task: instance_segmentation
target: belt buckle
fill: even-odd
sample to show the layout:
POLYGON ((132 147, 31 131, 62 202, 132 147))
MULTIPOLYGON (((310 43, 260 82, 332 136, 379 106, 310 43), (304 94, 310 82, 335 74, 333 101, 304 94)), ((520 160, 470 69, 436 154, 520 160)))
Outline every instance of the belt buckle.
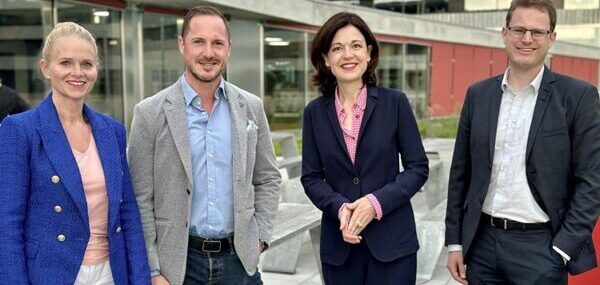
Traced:
POLYGON ((217 253, 221 251, 221 241, 217 240, 203 240, 202 243, 202 251, 210 253, 217 253), (212 248, 215 245, 217 245, 216 249, 212 248))
MULTIPOLYGON (((498 218, 501 219, 503 223, 502 224, 500 228, 505 229, 503 230, 508 230, 508 223, 507 219, 502 218, 498 218)), ((497 226, 494 222, 494 217, 490 215, 490 223, 492 227, 497 227, 497 226)))

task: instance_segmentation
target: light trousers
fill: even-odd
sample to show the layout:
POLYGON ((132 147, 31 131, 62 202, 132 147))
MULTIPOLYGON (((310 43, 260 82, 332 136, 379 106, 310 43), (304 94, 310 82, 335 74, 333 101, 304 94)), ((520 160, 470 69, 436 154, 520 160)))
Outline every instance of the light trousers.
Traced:
POLYGON ((79 272, 75 281, 74 285, 113 285, 114 283, 111 269, 109 260, 105 261, 106 262, 90 265, 81 265, 79 272))

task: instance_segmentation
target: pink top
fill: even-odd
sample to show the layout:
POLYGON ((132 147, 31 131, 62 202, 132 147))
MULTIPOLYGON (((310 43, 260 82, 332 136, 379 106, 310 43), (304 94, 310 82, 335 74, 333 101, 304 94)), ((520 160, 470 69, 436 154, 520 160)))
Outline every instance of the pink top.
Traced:
POLYGON ((363 86, 352 108, 353 118, 352 117, 351 129, 345 128, 343 123, 347 115, 344 109, 339 97, 338 91, 336 88, 335 95, 335 101, 336 113, 342 130, 345 143, 346 144, 349 156, 353 164, 355 162, 355 158, 357 142, 362 120, 366 106, 367 96, 367 89, 363 86))
MULTIPOLYGON (((335 93, 335 104, 336 112, 343 134, 344 139, 348 152, 348 154, 353 164, 355 163, 355 159, 358 137, 367 101, 367 90, 366 86, 363 86, 352 108, 353 117, 350 129, 345 128, 343 123, 347 115, 340 100, 337 87, 335 93)), ((376 214, 376 219, 380 220, 382 216, 382 208, 376 197, 372 193, 365 196, 371 203, 375 210, 376 214)), ((343 204, 340 211, 346 206, 343 204)))
POLYGON ((76 150, 72 149, 74 155, 80 172, 87 203, 90 231, 90 239, 87 246, 83 261, 84 265, 98 264, 107 261, 109 256, 108 247, 107 231, 108 217, 108 197, 102 165, 93 136, 91 136, 88 149, 83 153, 76 150))

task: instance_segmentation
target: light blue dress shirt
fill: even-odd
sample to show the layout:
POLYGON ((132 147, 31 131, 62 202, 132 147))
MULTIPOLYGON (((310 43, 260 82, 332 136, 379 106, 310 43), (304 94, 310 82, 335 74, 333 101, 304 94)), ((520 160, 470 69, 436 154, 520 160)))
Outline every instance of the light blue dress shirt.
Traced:
POLYGON ((232 236, 234 229, 233 212, 232 140, 231 135, 231 123, 228 99, 224 91, 224 79, 221 79, 219 86, 214 95, 216 100, 210 115, 202 109, 200 98, 191 87, 183 75, 181 79, 186 105, 186 110, 188 125, 188 131, 192 160, 192 199, 190 225, 190 234, 204 238, 213 238, 218 239, 232 236))

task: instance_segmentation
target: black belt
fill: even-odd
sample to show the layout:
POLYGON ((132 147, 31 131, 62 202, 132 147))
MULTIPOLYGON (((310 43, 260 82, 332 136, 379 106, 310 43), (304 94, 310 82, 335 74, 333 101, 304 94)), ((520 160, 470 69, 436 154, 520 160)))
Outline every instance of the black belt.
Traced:
POLYGON ((550 229, 551 227, 550 222, 540 223, 523 223, 503 218, 493 217, 487 214, 482 212, 481 222, 492 226, 498 228, 506 230, 533 230, 550 229))
POLYGON ((220 239, 206 239, 189 235, 189 247, 197 250, 209 253, 217 253, 228 250, 233 247, 233 237, 231 237, 220 239))

